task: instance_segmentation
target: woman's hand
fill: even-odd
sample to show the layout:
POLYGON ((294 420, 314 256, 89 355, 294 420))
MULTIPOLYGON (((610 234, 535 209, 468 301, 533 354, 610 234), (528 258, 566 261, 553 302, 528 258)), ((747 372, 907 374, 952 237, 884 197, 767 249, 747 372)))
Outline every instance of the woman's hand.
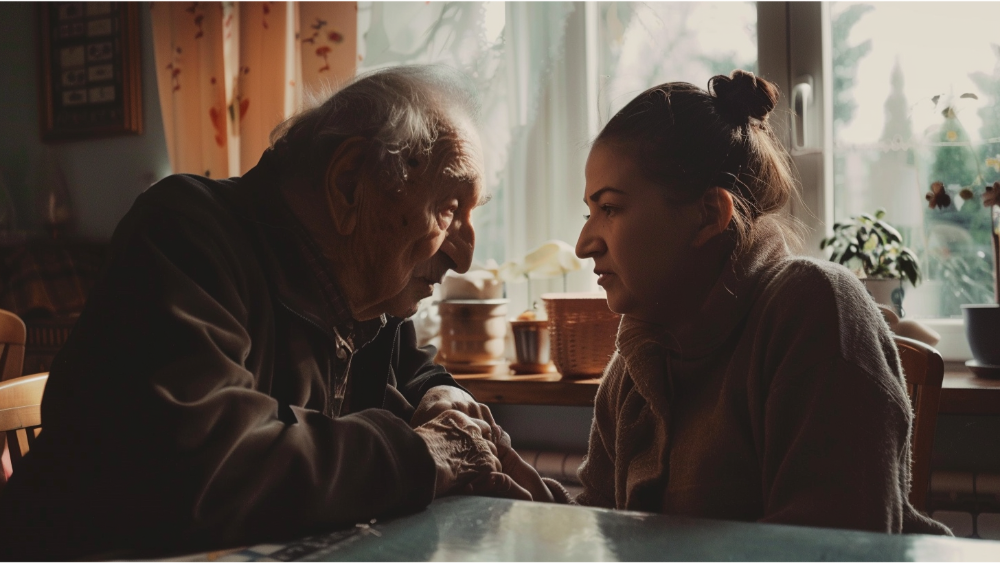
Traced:
POLYGON ((491 427, 495 426, 495 422, 489 409, 486 405, 479 403, 470 395, 461 389, 450 386, 436 386, 427 391, 415 411, 411 419, 411 427, 415 428, 424 424, 448 410, 455 410, 463 413, 472 418, 484 421, 491 427))
POLYGON ((521 487, 529 492, 533 500, 541 502, 555 502, 553 495, 534 468, 522 459, 512 447, 510 436, 504 431, 496 427, 499 432, 495 441, 502 467, 504 473, 508 475, 521 487))

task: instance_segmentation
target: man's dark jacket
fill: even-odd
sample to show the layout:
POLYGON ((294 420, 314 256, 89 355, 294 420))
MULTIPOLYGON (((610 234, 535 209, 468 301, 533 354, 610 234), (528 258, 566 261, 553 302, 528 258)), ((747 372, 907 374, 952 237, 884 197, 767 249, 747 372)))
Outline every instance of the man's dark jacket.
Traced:
POLYGON ((42 406, 43 433, 0 497, 0 556, 61 558, 115 549, 177 550, 265 541, 421 509, 434 497, 435 465, 422 439, 406 424, 413 407, 433 385, 456 385, 451 376, 433 362, 434 348, 418 348, 412 323, 391 318, 372 341, 357 352, 351 364, 349 400, 352 414, 334 418, 324 415, 335 361, 335 335, 317 312, 323 298, 317 277, 289 225, 277 187, 277 172, 267 156, 244 177, 219 181, 193 176, 171 176, 141 194, 114 233, 109 270, 94 291, 68 342, 53 363, 42 406))

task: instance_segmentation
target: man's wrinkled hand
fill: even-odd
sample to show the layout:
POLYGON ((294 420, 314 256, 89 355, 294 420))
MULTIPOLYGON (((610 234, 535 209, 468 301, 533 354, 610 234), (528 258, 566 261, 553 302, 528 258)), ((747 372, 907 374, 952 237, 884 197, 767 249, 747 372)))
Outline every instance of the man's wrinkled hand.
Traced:
POLYGON ((497 455, 497 448, 493 441, 492 426, 481 420, 474 419, 461 412, 454 410, 447 410, 429 421, 415 428, 416 433, 424 440, 435 463, 437 471, 436 490, 435 496, 439 497, 452 493, 465 491, 470 483, 482 475, 501 472, 502 466, 497 455))
POLYGON ((495 422, 489 408, 485 405, 477 402, 472 396, 459 388, 448 386, 436 386, 427 391, 415 411, 411 419, 411 427, 415 428, 425 424, 445 412, 451 410, 462 412, 472 418, 486 422, 491 428, 495 427, 495 422))

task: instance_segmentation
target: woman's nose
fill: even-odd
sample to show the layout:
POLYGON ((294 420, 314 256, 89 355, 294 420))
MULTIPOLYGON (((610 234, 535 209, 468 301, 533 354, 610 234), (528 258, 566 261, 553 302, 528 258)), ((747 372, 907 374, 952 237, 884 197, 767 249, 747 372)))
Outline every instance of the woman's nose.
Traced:
POLYGON ((579 236, 575 249, 576 254, 580 259, 592 258, 601 254, 607 249, 602 239, 594 234, 589 219, 584 225, 579 236))

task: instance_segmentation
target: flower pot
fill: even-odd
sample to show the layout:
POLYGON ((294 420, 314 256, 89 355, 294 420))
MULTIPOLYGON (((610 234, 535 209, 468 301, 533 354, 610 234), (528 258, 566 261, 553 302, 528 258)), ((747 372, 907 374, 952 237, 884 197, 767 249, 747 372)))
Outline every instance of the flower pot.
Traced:
POLYGON ((453 373, 488 373, 506 371, 506 365, 503 359, 507 326, 506 322, 507 300, 501 299, 491 300, 448 300, 438 303, 441 319, 441 347, 439 351, 439 359, 443 365, 453 373))
POLYGON ((555 367, 551 360, 550 347, 550 336, 547 320, 515 320, 510 321, 516 353, 516 362, 511 364, 511 369, 517 374, 529 374, 546 373, 555 371, 555 367))
POLYGON ((542 295, 548 313, 552 360, 564 379, 582 379, 600 377, 616 348, 616 338, 621 316, 608 309, 606 294, 601 293, 551 293, 542 295))
POLYGON ((872 296, 876 303, 888 306, 901 318, 904 316, 903 299, 905 294, 901 279, 871 278, 867 278, 861 280, 869 294, 872 296))
POLYGON ((1000 304, 967 304, 962 306, 967 339, 974 358, 965 364, 978 376, 995 378, 1000 377, 1000 325, 1000 304))

